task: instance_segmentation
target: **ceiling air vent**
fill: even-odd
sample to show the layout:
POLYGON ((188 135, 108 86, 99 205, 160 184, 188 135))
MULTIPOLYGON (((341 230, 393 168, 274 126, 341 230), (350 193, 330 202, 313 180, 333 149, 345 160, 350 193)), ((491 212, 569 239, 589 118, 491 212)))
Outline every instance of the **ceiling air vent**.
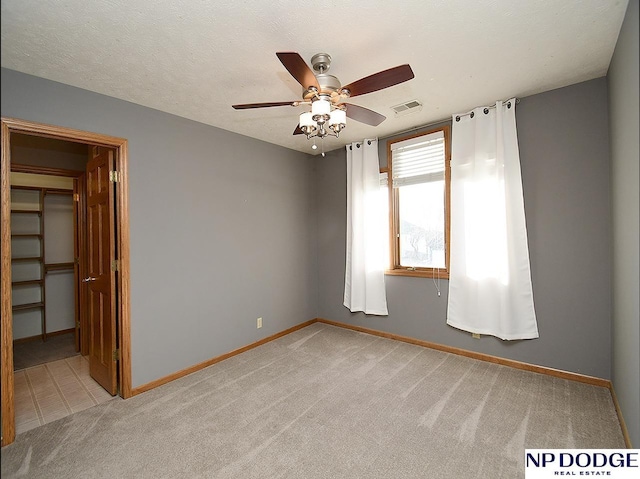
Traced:
POLYGON ((391 107, 394 112, 395 112, 395 116, 399 116, 404 115, 411 113, 420 111, 423 105, 419 101, 415 100, 411 100, 401 104, 391 107))

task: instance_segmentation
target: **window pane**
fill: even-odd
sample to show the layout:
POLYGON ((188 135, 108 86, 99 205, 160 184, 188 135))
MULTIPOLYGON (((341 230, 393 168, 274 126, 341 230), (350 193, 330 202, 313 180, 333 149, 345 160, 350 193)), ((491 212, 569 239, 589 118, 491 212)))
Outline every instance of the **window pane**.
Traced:
POLYGON ((399 192, 400 265, 406 267, 446 268, 445 260, 444 181, 436 181, 397 188, 399 192))

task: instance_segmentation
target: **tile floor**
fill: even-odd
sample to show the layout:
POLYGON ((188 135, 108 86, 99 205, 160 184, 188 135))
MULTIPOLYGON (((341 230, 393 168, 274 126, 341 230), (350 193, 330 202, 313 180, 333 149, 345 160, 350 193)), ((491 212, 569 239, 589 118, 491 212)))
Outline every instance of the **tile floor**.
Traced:
POLYGON ((14 372, 15 415, 16 433, 18 434, 112 399, 112 396, 90 377, 88 358, 80 355, 47 363, 20 370, 14 372))

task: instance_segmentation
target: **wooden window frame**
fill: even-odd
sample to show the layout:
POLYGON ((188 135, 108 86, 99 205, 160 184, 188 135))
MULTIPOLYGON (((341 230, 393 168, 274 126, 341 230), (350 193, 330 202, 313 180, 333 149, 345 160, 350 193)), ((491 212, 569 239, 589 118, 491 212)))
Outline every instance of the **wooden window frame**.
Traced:
POLYGON ((384 274, 391 275, 443 279, 449 279, 450 257, 450 212, 451 170, 451 129, 449 125, 442 126, 399 138, 387 141, 387 167, 379 169, 381 173, 387 172, 388 176, 389 210, 389 231, 390 265, 384 274), (444 204, 445 210, 445 268, 424 268, 418 267, 412 268, 400 265, 399 228, 400 223, 399 212, 399 193, 397 188, 393 188, 392 181, 392 165, 391 144, 434 133, 439 131, 443 131, 445 142, 445 200, 444 204))

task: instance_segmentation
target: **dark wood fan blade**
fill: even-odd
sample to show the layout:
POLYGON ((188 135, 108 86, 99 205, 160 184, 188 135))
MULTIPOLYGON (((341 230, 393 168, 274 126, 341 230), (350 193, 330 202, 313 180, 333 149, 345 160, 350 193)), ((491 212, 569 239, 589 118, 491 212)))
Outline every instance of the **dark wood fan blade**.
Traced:
POLYGON ((384 121, 386 117, 376 112, 366 108, 359 106, 351 104, 347 103, 343 104, 346 108, 346 115, 351 119, 373 126, 377 126, 384 121))
POLYGON ((409 65, 405 64, 386 70, 379 72, 356 81, 341 88, 349 90, 351 97, 369 93, 393 86, 400 83, 407 81, 414 78, 414 73, 409 65))
POLYGON ((313 72, 299 54, 294 52, 279 52, 275 53, 282 63, 292 76, 306 89, 313 86, 319 90, 320 88, 316 78, 313 72))
POLYGON ((294 129, 293 135, 297 135, 304 134, 303 130, 301 129, 299 123, 298 125, 295 130, 294 129))
POLYGON ((242 104, 232 105, 233 108, 239 110, 243 109, 264 108, 268 107, 287 106, 296 106, 297 101, 290 101, 286 102, 278 102, 262 103, 258 103, 242 104))

